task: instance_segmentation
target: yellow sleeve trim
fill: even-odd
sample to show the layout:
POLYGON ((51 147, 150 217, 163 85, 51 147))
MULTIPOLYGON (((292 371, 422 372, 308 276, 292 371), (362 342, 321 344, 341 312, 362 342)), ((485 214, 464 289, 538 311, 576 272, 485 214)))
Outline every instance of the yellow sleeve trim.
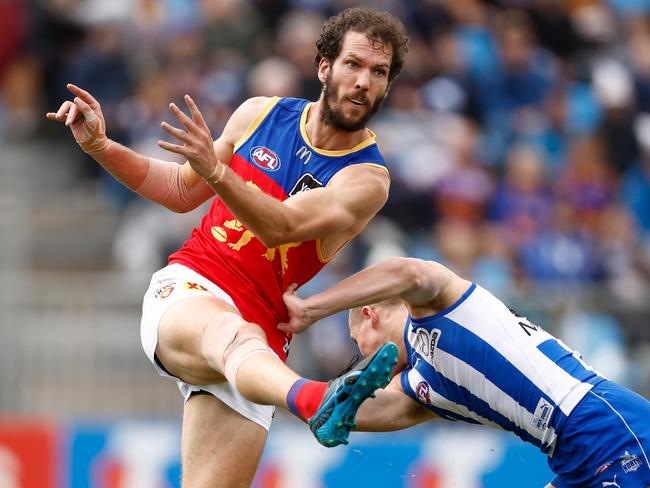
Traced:
POLYGON ((234 146, 233 153, 237 151, 248 139, 252 135, 269 113, 275 105, 279 102, 280 98, 276 96, 271 98, 265 107, 258 115, 254 120, 249 126, 234 146))
POLYGON ((390 179, 390 173, 389 169, 385 166, 380 164, 374 163, 358 163, 353 165, 365 165, 375 167, 384 170, 387 174, 390 179))
POLYGON ((376 134, 369 129, 367 129, 371 136, 352 148, 343 150, 327 150, 318 148, 312 145, 306 131, 306 126, 307 116, 312 103, 308 103, 303 110, 300 121, 300 131, 303 139, 310 149, 319 154, 329 156, 343 156, 358 151, 375 143, 376 139, 376 134))
POLYGON ((320 239, 316 239, 315 244, 318 259, 321 263, 326 264, 336 257, 340 252, 351 240, 345 242, 337 249, 334 252, 330 257, 325 257, 322 250, 322 239, 318 238, 320 239))

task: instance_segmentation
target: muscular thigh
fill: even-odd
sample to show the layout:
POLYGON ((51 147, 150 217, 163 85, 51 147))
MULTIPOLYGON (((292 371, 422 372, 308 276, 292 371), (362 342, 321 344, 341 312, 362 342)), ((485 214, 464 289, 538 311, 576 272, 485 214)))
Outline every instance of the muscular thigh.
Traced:
POLYGON ((238 414, 212 395, 192 395, 185 404, 183 422, 182 445, 182 487, 187 488, 234 488, 250 486, 259 462, 267 436, 267 430, 238 414))
POLYGON ((184 299, 173 305, 166 311, 161 320, 158 330, 158 341, 156 349, 156 355, 166 369, 175 376, 190 384, 211 384, 225 381, 224 377, 213 369, 204 358, 202 347, 202 337, 207 327, 218 327, 219 321, 219 315, 225 312, 238 313, 236 309, 219 299, 209 296, 199 296, 184 299))

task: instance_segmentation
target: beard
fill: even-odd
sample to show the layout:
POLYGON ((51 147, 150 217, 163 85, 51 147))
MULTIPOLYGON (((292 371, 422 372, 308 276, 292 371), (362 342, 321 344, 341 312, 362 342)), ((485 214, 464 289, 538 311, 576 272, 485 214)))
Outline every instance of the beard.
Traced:
MULTIPOLYGON (((355 121, 351 121, 347 120, 341 109, 335 106, 338 100, 337 96, 339 89, 339 84, 333 81, 333 70, 330 68, 326 81, 323 86, 323 100, 321 120, 327 125, 341 132, 355 132, 364 129, 369 121, 378 111, 386 98, 386 93, 376 99, 374 103, 369 107, 364 115, 359 119, 355 121)), ((366 93, 362 90, 358 90, 348 98, 364 101, 368 105, 368 99, 366 93)))

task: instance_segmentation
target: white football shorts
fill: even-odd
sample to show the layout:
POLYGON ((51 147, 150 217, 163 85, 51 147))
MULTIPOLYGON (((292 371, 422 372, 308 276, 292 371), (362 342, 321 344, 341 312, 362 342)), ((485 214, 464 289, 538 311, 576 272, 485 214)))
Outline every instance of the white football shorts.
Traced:
POLYGON ((229 295, 216 285, 202 276, 185 266, 176 263, 167 266, 153 274, 149 287, 144 296, 141 326, 141 342, 147 356, 160 376, 169 377, 175 379, 185 400, 194 392, 205 392, 213 395, 240 414, 269 431, 275 407, 268 405, 259 405, 248 400, 240 394, 236 387, 227 382, 208 385, 192 385, 184 382, 168 373, 154 355, 158 339, 158 329, 162 316, 173 305, 186 298, 204 295, 213 296, 236 308, 232 299, 229 295))

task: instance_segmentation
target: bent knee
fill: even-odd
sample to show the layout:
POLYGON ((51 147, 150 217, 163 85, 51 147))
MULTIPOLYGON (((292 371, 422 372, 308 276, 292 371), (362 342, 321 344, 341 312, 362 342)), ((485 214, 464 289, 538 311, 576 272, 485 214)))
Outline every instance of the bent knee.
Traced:
POLYGON ((254 335, 259 336, 265 343, 269 343, 265 332, 262 327, 254 323, 244 321, 240 316, 241 324, 237 330, 235 339, 239 339, 248 335, 254 335))
POLYGON ((236 378, 238 369, 246 359, 255 354, 262 353, 274 354, 268 343, 266 333, 259 325, 245 321, 242 317, 233 314, 223 317, 218 329, 206 332, 203 345, 205 358, 215 370, 223 374, 232 385, 236 386, 236 378))

